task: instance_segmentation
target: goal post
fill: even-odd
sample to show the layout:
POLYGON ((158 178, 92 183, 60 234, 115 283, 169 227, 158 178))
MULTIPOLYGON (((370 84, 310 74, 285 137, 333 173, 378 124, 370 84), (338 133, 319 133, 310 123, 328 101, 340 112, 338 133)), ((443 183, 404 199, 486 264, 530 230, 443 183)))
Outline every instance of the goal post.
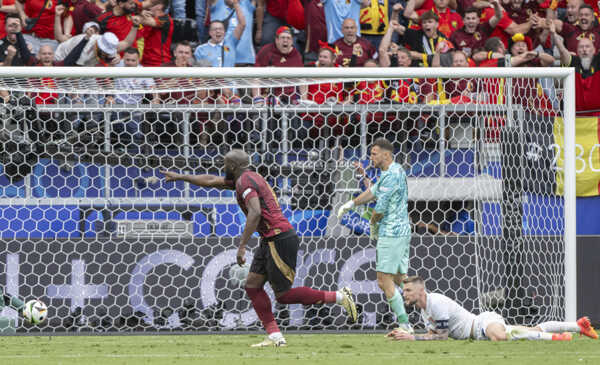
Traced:
MULTIPOLYGON (((254 168, 272 184, 286 215, 302 238, 295 282, 330 291, 347 284, 355 292, 362 311, 358 326, 349 326, 339 308, 273 305, 276 314, 284 329, 380 330, 394 323, 374 277, 375 243, 369 240, 367 218, 371 208, 353 211, 338 221, 334 209, 365 187, 353 163, 365 164, 364 174, 373 180, 378 172, 366 167, 370 143, 377 137, 388 137, 397 149, 396 160, 408 171, 409 207, 413 231, 409 274, 421 274, 428 282, 428 289, 445 293, 470 310, 499 310, 511 323, 530 324, 539 320, 573 320, 577 319, 575 147, 575 74, 572 68, 139 68, 4 67, 0 69, 0 86, 12 99, 3 105, 0 198, 0 282, 10 293, 43 299, 50 307, 50 322, 42 327, 25 327, 25 331, 130 331, 259 329, 254 312, 233 269, 237 240, 246 222, 232 193, 161 181, 160 169, 174 169, 189 173, 223 174, 223 154, 233 147, 247 150, 254 168), (144 82, 117 82, 124 79, 149 80, 144 82)), ((0 316, 16 316, 6 308, 0 316)))

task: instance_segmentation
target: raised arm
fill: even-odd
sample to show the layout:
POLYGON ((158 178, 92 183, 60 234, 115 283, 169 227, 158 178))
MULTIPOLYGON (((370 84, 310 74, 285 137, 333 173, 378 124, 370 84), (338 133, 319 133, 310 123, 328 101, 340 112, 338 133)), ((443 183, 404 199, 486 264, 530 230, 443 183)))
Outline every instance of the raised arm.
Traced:
POLYGON ((24 9, 24 4, 25 0, 19 0, 15 1, 15 7, 18 14, 21 19, 22 23, 22 25, 24 28, 27 24, 28 17, 25 12, 24 9))
POLYGON ((143 17, 136 15, 131 18, 132 20, 133 26, 132 26, 130 31, 124 40, 120 41, 117 46, 117 48, 118 52, 122 52, 126 49, 132 45, 136 38, 138 29, 143 17))
POLYGON ((241 39, 241 37, 245 29, 246 25, 246 20, 244 16, 242 8, 239 2, 239 0, 233 0, 233 7, 235 11, 238 20, 238 24, 234 30, 233 34, 234 36, 237 40, 241 39))
POLYGON ((180 174, 175 172, 164 170, 160 170, 165 176, 165 181, 182 181, 190 183, 198 186, 205 187, 221 189, 226 190, 233 190, 233 187, 227 184, 224 177, 220 176, 212 175, 208 174, 198 175, 188 175, 180 174))
POLYGON ((400 34, 404 34, 405 28, 396 21, 392 20, 389 25, 388 29, 382 39, 378 50, 379 56, 380 67, 389 67, 391 64, 390 55, 389 57, 388 51, 391 44, 392 35, 394 31, 398 32, 400 34))
POLYGON ((5 13, 17 13, 17 10, 15 5, 14 4, 10 5, 7 5, 3 4, 0 0, 0 12, 5 13))
POLYGON ((262 39, 262 31, 265 9, 265 0, 257 0, 257 2, 255 12, 255 19, 256 23, 255 34, 255 39, 254 39, 256 44, 259 45, 262 39))
POLYGON ((503 11, 499 0, 491 0, 491 4, 493 7, 494 11, 494 15, 490 18, 489 23, 490 27, 493 29, 497 26, 503 15, 503 11))
POLYGON ((61 4, 56 6, 55 11, 54 34, 56 40, 61 43, 71 38, 70 30, 72 29, 72 18, 70 14, 66 19, 65 17, 65 27, 63 31, 63 21, 62 17, 66 10, 66 7, 61 4), (66 25, 68 19, 70 19, 70 26, 68 32, 66 25))
POLYGON ((548 24, 553 43, 555 44, 559 51, 561 64, 563 66, 567 66, 571 64, 571 54, 565 46, 562 39, 559 39, 557 32, 556 24, 551 20, 549 20, 548 24))
MULTIPOLYGON (((417 2, 421 0, 409 0, 406 5, 406 7, 403 14, 405 18, 415 21, 419 20, 418 19, 418 15, 416 11, 415 10, 417 7, 417 2)), ((422 1, 420 5, 418 5, 419 6, 421 6, 423 2, 422 1)))

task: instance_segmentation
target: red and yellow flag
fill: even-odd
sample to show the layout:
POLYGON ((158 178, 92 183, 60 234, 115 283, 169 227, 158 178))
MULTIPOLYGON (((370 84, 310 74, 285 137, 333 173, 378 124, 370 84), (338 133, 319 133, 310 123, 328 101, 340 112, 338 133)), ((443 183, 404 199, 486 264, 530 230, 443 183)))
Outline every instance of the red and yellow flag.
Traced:
MULTIPOLYGON (((576 120, 576 160, 575 164, 576 172, 576 195, 582 197, 600 195, 600 118, 596 117, 578 117, 576 120)), ((554 144, 560 148, 560 153, 556 161, 557 170, 556 183, 556 193, 563 196, 564 188, 564 177, 563 173, 564 165, 564 127, 562 118, 555 118, 554 127, 554 144)))

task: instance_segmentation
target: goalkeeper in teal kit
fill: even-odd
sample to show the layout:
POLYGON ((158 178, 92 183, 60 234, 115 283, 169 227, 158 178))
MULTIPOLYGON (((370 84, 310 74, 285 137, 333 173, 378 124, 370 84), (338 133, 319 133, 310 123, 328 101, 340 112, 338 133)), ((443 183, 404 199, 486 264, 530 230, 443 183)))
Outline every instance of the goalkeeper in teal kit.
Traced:
POLYGON ((407 273, 409 262, 409 249, 411 234, 411 228, 409 222, 407 200, 408 196, 406 175, 401 165, 394 162, 394 152, 392 143, 383 138, 377 138, 371 148, 370 158, 372 166, 383 170, 377 182, 354 199, 342 205, 337 212, 339 220, 347 212, 357 206, 376 200, 376 204, 370 219, 371 237, 377 240, 377 248, 376 267, 378 284, 385 294, 391 308, 397 316, 399 328, 408 332, 412 332, 407 316, 401 291, 397 289, 396 285, 400 286, 407 273))

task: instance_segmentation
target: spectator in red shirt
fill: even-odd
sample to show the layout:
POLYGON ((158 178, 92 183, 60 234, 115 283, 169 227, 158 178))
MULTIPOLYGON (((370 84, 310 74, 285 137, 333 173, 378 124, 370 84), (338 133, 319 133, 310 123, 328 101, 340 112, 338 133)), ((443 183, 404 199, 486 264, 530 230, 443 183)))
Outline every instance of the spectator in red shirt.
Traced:
POLYGON ((144 39, 144 48, 141 61, 142 66, 147 67, 156 67, 171 61, 171 45, 173 33, 173 19, 164 11, 168 10, 169 0, 160 0, 157 4, 153 6, 148 10, 143 10, 141 16, 141 23, 144 27, 141 31, 141 35, 144 39))
MULTIPOLYGON (((114 0, 114 5, 111 10, 108 10, 97 17, 95 21, 100 25, 101 33, 110 32, 114 33, 121 42, 126 38, 133 27, 132 16, 140 13, 144 9, 148 9, 158 2, 158 0, 146 0, 142 1, 136 0, 114 0)), ((134 42, 134 48, 137 48, 137 42, 134 42)))
POLYGON ((570 52, 576 52, 580 39, 587 38, 593 41, 595 49, 600 49, 600 28, 595 17, 593 9, 590 5, 585 4, 580 6, 579 11, 579 17, 577 23, 573 25, 557 20, 554 21, 557 33, 565 40, 565 45, 570 52))
POLYGON ((600 99, 597 94, 600 89, 600 55, 591 40, 587 38, 583 38, 578 42, 577 51, 577 55, 573 56, 558 37, 555 25, 551 23, 550 30, 554 43, 558 47, 561 57, 561 64, 565 67, 574 67, 576 72, 575 84, 576 90, 575 94, 576 98, 576 110, 578 115, 587 116, 600 116, 600 99))
POLYGON ((469 58, 474 51, 483 48, 485 41, 490 35, 493 29, 495 28, 502 17, 502 9, 497 0, 493 2, 495 11, 495 15, 490 19, 488 23, 480 24, 480 11, 476 8, 472 7, 466 10, 464 14, 464 27, 456 31, 451 35, 450 40, 456 49, 464 52, 469 58))
POLYGON ((372 58, 376 51, 373 45, 369 41, 362 37, 357 37, 357 25, 354 19, 348 18, 343 21, 342 28, 343 37, 335 41, 334 46, 338 52, 337 63, 344 67, 362 67, 366 61, 372 58))
POLYGON ((579 10, 580 6, 584 4, 583 0, 568 0, 566 6, 566 10, 564 18, 560 19, 565 22, 570 24, 575 25, 578 19, 579 15, 579 10))
POLYGON ((15 5, 15 0, 3 0, 1 1, 0 2, 0 39, 4 38, 6 36, 5 23, 6 14, 16 14, 17 12, 15 5))
MULTIPOLYGON (((257 55, 256 60, 255 67, 303 67, 302 55, 293 47, 293 36, 290 28, 286 26, 282 26, 277 30, 274 43, 263 46, 257 55)), ((278 96, 280 101, 287 101, 282 99, 281 96, 289 100, 290 97, 294 97, 295 91, 295 87, 287 87, 282 90, 280 87, 273 90, 273 95, 268 96, 278 96)), ((264 96, 266 90, 252 89, 253 100, 256 105, 263 105, 265 101, 264 96)))
POLYGON ((511 66, 532 67, 547 67, 552 65, 554 61, 554 57, 543 52, 534 52, 533 47, 532 40, 528 37, 521 34, 517 34, 512 37, 510 47, 511 56, 511 66), (512 59, 519 56, 525 56, 525 59, 517 65, 512 59))
POLYGON ((463 27, 463 21, 461 16, 457 13, 449 8, 449 0, 434 0, 435 6, 429 10, 422 9, 415 12, 415 0, 409 0, 406 7, 404 14, 405 17, 417 23, 421 15, 428 11, 433 11, 438 17, 438 30, 448 38, 449 38, 454 31, 463 27))
MULTIPOLYGON (((318 104, 324 104, 325 102, 332 103, 336 103, 339 101, 343 100, 342 95, 343 85, 340 83, 324 83, 318 84, 309 85, 307 94, 303 99, 311 100, 318 104)), ((308 66, 319 67, 340 67, 335 62, 336 57, 335 54, 335 50, 326 43, 322 43, 318 55, 318 60, 308 66)))
POLYGON ((320 46, 319 41, 323 42, 327 42, 327 30, 324 10, 322 0, 309 0, 305 7, 306 40, 305 54, 313 53, 315 54, 319 52, 320 46))
POLYGON ((55 30, 54 28, 55 37, 60 43, 72 36, 77 35, 82 33, 84 24, 97 18, 105 10, 96 4, 94 0, 73 0, 71 3, 72 7, 68 9, 63 5, 56 6, 55 30))
MULTIPOLYGON (((341 125, 338 127, 338 120, 347 120, 339 115, 334 113, 330 113, 326 116, 321 113, 308 113, 304 118, 304 127, 309 130, 310 142, 308 138, 303 138, 306 142, 305 147, 311 148, 315 146, 306 146, 313 143, 315 139, 324 138, 341 133, 341 125)), ((344 88, 342 83, 321 83, 319 84, 313 84, 308 86, 308 92, 303 96, 303 100, 308 100, 318 104, 335 104, 344 100, 344 88)), ((321 42, 321 47, 318 53, 318 60, 308 66, 321 67, 340 67, 335 62, 336 59, 335 50, 325 42, 321 42)), ((303 136, 299 135, 300 139, 303 136)))
POLYGON ((286 25, 286 16, 288 8, 288 0, 257 0, 257 4, 255 12, 256 21, 255 38, 255 42, 259 47, 263 47, 274 42, 276 35, 276 30, 286 25))
POLYGON ((55 50, 59 43, 56 41, 54 36, 55 10, 56 6, 60 4, 69 5, 69 2, 64 0, 60 1, 32 0, 16 0, 15 5, 23 24, 23 31, 26 40, 32 47, 32 53, 37 54, 41 45, 48 44, 55 50))
MULTIPOLYGON (((415 9, 418 10, 431 10, 434 6, 434 0, 416 0, 415 3, 415 9)), ((453 9, 457 9, 457 4, 459 0, 450 0, 449 5, 449 7, 453 9)))

